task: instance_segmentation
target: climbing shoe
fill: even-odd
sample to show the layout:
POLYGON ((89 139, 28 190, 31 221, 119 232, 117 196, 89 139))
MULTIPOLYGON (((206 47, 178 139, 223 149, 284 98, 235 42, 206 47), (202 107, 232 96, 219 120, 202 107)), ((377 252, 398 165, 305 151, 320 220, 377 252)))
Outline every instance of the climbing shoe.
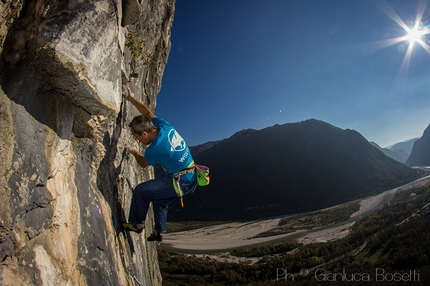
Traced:
POLYGON ((148 238, 147 236, 147 241, 158 241, 156 242, 161 243, 162 241, 162 236, 159 232, 158 234, 155 232, 153 232, 148 238))
POLYGON ((140 224, 137 225, 129 223, 123 223, 123 228, 127 231, 132 231, 137 233, 141 233, 143 231, 144 227, 144 225, 140 224))

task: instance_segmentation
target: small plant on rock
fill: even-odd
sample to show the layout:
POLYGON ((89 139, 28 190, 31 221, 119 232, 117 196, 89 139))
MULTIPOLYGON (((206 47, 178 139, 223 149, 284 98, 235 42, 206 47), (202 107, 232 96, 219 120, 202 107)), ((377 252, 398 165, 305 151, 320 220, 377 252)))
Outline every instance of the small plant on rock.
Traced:
POLYGON ((147 65, 151 64, 151 58, 150 60, 151 54, 147 52, 143 45, 144 41, 141 39, 137 38, 135 34, 131 32, 126 35, 126 41, 125 46, 130 49, 131 54, 134 58, 138 58, 142 60, 143 61, 143 65, 147 65))

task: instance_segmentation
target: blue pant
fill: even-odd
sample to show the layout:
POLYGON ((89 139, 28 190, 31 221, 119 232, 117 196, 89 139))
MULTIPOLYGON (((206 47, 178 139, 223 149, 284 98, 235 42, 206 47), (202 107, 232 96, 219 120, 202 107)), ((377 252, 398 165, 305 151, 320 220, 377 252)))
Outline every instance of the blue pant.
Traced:
MULTIPOLYGON (((144 224, 149 206, 151 201, 153 205, 154 219, 155 223, 154 230, 161 233, 166 231, 166 225, 168 209, 169 205, 177 196, 173 186, 171 177, 166 176, 161 178, 148 181, 137 185, 133 193, 130 209, 129 218, 129 223, 136 224, 144 224)), ((191 193, 196 189, 196 181, 184 181, 180 180, 179 182, 184 193, 184 194, 191 193)))

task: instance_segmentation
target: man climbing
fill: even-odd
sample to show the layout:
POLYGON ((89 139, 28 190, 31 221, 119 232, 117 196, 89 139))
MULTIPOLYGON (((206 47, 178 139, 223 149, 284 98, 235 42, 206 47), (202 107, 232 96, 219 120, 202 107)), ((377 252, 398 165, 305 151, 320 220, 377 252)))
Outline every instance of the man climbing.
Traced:
POLYGON ((148 181, 137 185, 133 193, 130 210, 128 223, 122 224, 125 230, 140 233, 142 232, 150 202, 152 202, 153 208, 155 225, 153 233, 146 240, 162 242, 162 233, 166 231, 166 223, 169 204, 177 197, 174 184, 179 185, 184 194, 193 192, 196 186, 196 178, 194 169, 187 169, 194 166, 194 161, 187 145, 183 139, 167 121, 161 118, 157 118, 153 112, 145 105, 137 100, 128 87, 128 96, 124 96, 126 100, 132 103, 142 115, 134 117, 129 126, 134 139, 140 144, 148 145, 143 157, 136 148, 126 147, 128 152, 134 156, 138 164, 143 168, 150 165, 154 166, 159 162, 165 170, 166 176, 148 181), (182 174, 178 177, 178 173, 182 174))

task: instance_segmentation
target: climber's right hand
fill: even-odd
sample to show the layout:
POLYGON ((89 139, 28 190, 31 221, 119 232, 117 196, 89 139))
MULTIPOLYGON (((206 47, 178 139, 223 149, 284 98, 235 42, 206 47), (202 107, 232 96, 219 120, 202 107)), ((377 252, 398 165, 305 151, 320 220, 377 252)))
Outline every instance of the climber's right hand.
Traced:
POLYGON ((136 148, 128 146, 125 147, 125 148, 127 152, 133 155, 138 155, 139 153, 139 152, 136 148))

